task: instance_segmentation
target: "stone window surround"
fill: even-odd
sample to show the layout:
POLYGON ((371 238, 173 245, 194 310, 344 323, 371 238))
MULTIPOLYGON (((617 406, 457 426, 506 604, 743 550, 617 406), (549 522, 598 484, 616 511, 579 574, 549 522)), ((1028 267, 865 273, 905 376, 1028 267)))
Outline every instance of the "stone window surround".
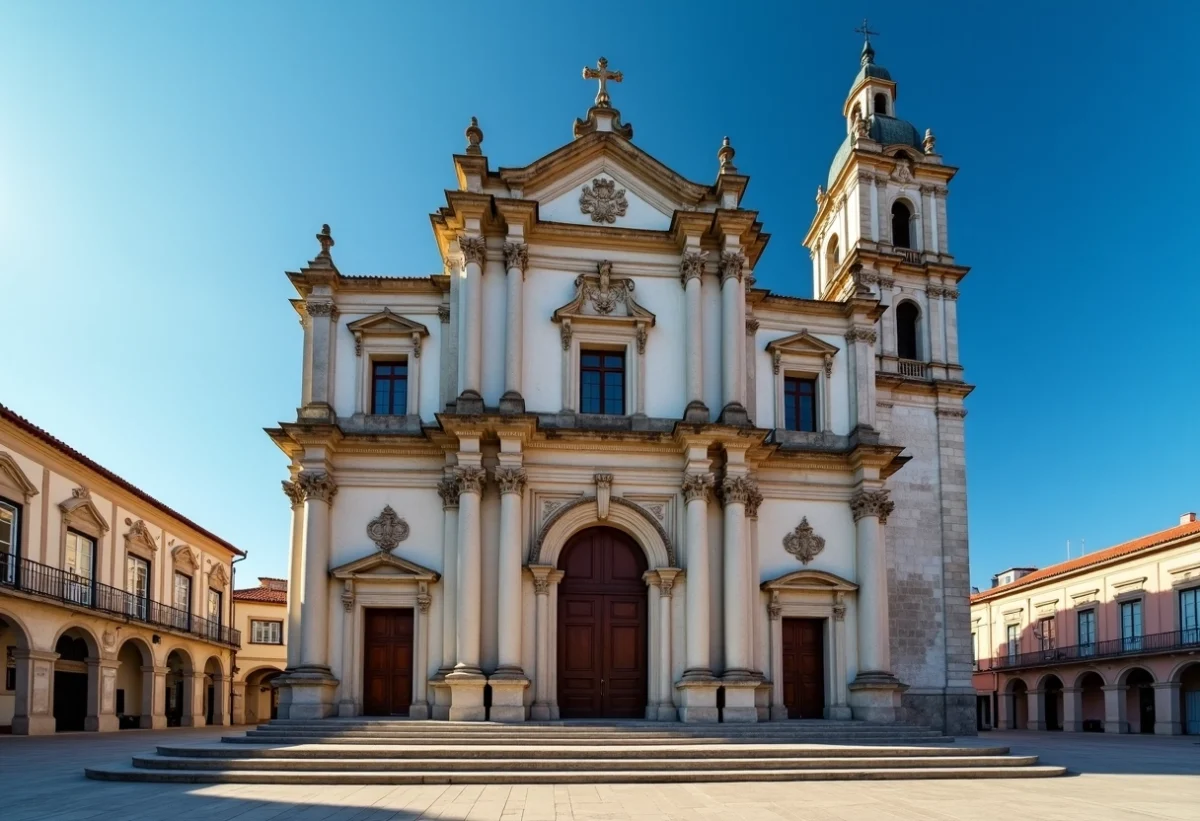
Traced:
POLYGON ((122 589, 128 582, 127 557, 131 555, 144 560, 149 565, 147 598, 155 599, 155 577, 154 570, 156 562, 155 557, 157 550, 157 545, 150 534, 145 529, 145 523, 141 520, 136 520, 124 536, 125 554, 126 560, 123 564, 121 582, 122 589))
POLYGON ((893 334, 895 349, 893 354, 899 359, 898 344, 898 338, 899 326, 897 320, 899 307, 904 302, 910 302, 917 308, 917 356, 914 361, 929 363, 932 359, 930 342, 931 334, 928 300, 927 294, 924 304, 918 293, 909 291, 902 288, 896 291, 888 311, 893 329, 893 334))
POLYGON ((24 558, 29 557, 29 529, 26 525, 25 517, 29 508, 28 503, 39 491, 12 457, 7 453, 0 450, 0 498, 15 508, 17 513, 15 548, 18 556, 24 558))
POLYGON ((59 567, 65 570, 66 566, 67 537, 69 530, 94 540, 92 580, 98 581, 99 570, 102 565, 102 555, 105 551, 104 536, 110 528, 101 515, 87 492, 83 491, 82 497, 77 495, 59 504, 62 515, 59 543, 59 567))
POLYGON ((174 582, 175 574, 186 576, 191 579, 190 592, 191 598, 188 604, 188 613, 194 615, 197 611, 196 598, 198 594, 200 585, 196 584, 196 578, 201 569, 200 560, 193 548, 186 544, 179 544, 173 548, 171 553, 172 567, 172 579, 171 606, 175 607, 174 596, 174 582))
POLYGON ((625 356, 625 402, 624 415, 645 415, 645 342, 648 336, 648 323, 610 319, 594 322, 575 317, 570 320, 568 341, 563 352, 562 367, 563 408, 565 412, 579 413, 580 403, 581 355, 582 349, 620 351, 625 356))
POLYGON ((767 343, 766 349, 771 358, 773 371, 775 420, 774 428, 783 429, 785 417, 785 377, 812 378, 816 380, 816 392, 815 403, 817 432, 830 433, 832 418, 831 388, 833 360, 839 349, 808 334, 807 330, 767 343), (808 350, 796 349, 801 346, 809 348, 808 350))
POLYGON ((406 414, 410 416, 419 414, 420 361, 420 336, 413 333, 413 339, 390 339, 365 337, 358 360, 356 372, 356 398, 355 413, 369 415, 368 410, 372 401, 372 370, 375 363, 406 361, 408 370, 407 377, 406 414))
POLYGON ((1182 594, 1191 590, 1200 590, 1200 578, 1191 578, 1189 579, 1181 579, 1172 584, 1171 590, 1173 602, 1173 622, 1175 630, 1184 631, 1182 605, 1182 594))
POLYGON ((894 239, 892 235, 892 208, 897 202, 901 202, 910 210, 910 246, 909 250, 924 253, 925 247, 922 201, 919 189, 915 193, 910 189, 917 188, 913 183, 902 184, 893 180, 892 184, 897 186, 898 190, 895 195, 888 198, 884 215, 884 224, 886 228, 883 238, 886 243, 894 246, 894 239))

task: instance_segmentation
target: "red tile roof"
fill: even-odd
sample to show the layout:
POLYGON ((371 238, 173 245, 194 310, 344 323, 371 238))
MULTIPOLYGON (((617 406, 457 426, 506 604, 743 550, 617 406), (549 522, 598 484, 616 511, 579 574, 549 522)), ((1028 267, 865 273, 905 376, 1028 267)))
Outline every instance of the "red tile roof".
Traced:
POLYGON ((234 591, 233 598, 237 601, 244 601, 287 605, 287 590, 272 589, 264 586, 234 591))
POLYGON ((205 536, 238 556, 246 556, 245 552, 207 530, 121 477, 107 469, 2 404, 0 404, 0 419, 7 421, 107 479, 167 515, 205 536))
POLYGON ((971 596, 971 603, 977 603, 1055 578, 1079 572, 1110 561, 1153 549, 1186 537, 1200 534, 1200 521, 1183 524, 1138 538, 1100 551, 1050 566, 1024 576, 1014 582, 986 590, 971 596))

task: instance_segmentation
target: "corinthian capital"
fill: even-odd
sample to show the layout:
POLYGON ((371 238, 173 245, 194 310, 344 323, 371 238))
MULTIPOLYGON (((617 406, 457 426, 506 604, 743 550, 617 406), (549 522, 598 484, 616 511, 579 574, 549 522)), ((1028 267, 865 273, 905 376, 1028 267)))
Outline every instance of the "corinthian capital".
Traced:
POLYGON ((334 311, 334 303, 326 301, 318 301, 308 300, 305 304, 305 309, 309 316, 313 317, 324 316, 331 316, 334 311))
POLYGON ((459 237, 459 246, 464 258, 465 264, 476 263, 482 267, 486 261, 487 253, 486 242, 483 237, 463 235, 459 237))
POLYGON ((442 499, 444 509, 456 509, 459 505, 459 496, 460 490, 458 481, 453 478, 446 478, 438 483, 438 492, 442 499))
POLYGON ((864 517, 877 516, 882 524, 886 524, 888 516, 893 512, 895 506, 893 502, 889 500, 889 490, 860 490, 854 494, 850 501, 853 518, 856 522, 864 517))
POLYGON ((503 251, 507 269, 519 269, 524 276, 528 261, 528 247, 525 243, 515 242, 505 242, 503 246, 503 251))
POLYGON ((704 251, 688 251, 683 256, 680 265, 680 274, 681 284, 686 288, 687 284, 690 279, 701 277, 704 271, 708 256, 708 252, 704 251))
POLYGON ((290 501, 293 508, 304 503, 304 491, 297 482, 285 480, 281 482, 283 491, 290 501))
POLYGON ((526 474, 524 469, 520 468, 503 468, 497 467, 494 472, 494 476, 501 493, 514 493, 519 495, 523 492, 526 481, 526 474))
POLYGON ((315 500, 331 503, 336 495, 338 490, 336 483, 326 471, 305 469, 297 477, 297 482, 306 501, 315 500))
POLYGON ((740 252, 723 252, 721 256, 721 280, 722 286, 729 278, 735 278, 740 282, 743 276, 743 270, 745 262, 745 256, 740 252))
POLYGON ((455 469, 455 476, 458 483, 460 496, 463 493, 482 493, 483 485, 486 478, 486 472, 484 468, 480 467, 460 467, 455 469))
POLYGON ((755 482, 747 477, 741 476, 727 476, 722 481, 720 493, 722 504, 726 506, 739 503, 746 504, 753 494, 757 493, 757 487, 755 482))
POLYGON ((714 484, 714 477, 710 474, 705 473, 701 474, 685 474, 682 484, 682 490, 686 503, 695 500, 708 501, 709 494, 714 484))
POLYGON ((861 341, 873 344, 877 341, 877 335, 875 331, 871 329, 859 328, 853 328, 845 334, 846 341, 852 344, 857 341, 861 341))

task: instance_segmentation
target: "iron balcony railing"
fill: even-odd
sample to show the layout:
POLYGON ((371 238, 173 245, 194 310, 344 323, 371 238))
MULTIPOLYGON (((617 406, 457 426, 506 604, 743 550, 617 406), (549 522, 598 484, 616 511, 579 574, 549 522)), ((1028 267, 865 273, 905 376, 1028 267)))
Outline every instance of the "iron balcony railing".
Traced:
POLYGON ((1010 653, 987 661, 988 669, 999 670, 1036 667, 1139 655, 1158 654, 1183 650, 1200 650, 1200 628, 1190 628, 1182 630, 1132 637, 1128 637, 1021 653, 1010 653))
POLYGON ((240 631, 222 624, 161 603, 139 594, 121 590, 77 575, 71 572, 8 554, 0 554, 0 588, 8 588, 111 615, 187 633, 210 641, 237 647, 241 644, 240 631))

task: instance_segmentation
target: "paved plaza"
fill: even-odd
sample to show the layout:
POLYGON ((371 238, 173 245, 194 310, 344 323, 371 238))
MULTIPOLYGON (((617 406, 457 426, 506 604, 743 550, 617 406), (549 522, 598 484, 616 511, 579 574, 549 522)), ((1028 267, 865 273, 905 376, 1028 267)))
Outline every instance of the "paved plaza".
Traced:
POLYGON ((1200 800, 1200 739, 1189 737, 1074 735, 997 731, 957 742, 961 745, 1008 744, 1014 752, 1040 754, 1044 763, 1066 765, 1072 774, 1064 778, 976 781, 665 784, 661 785, 513 786, 396 786, 298 787, 259 785, 200 786, 94 782, 84 779, 83 767, 127 758, 163 742, 209 742, 230 731, 200 729, 0 738, 0 815, 7 821, 34 819, 195 819, 253 821, 265 819, 330 819, 364 821, 423 819, 527 821, 558 819, 804 819, 808 821, 840 821, 844 819, 959 819, 1009 821, 1016 819, 1196 819, 1200 800))

